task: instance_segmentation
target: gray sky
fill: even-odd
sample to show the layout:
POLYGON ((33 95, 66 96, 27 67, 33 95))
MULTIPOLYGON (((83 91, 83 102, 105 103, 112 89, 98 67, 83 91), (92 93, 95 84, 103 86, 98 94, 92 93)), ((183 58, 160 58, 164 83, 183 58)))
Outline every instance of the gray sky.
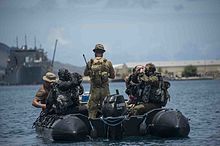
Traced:
POLYGON ((105 57, 111 60, 115 64, 129 62, 152 61, 192 60, 215 59, 220 59, 220 0, 0 0, 0 42, 4 43, 10 46, 16 46, 16 36, 19 36, 19 46, 24 45, 24 35, 27 34, 29 47, 34 47, 34 37, 37 36, 37 45, 41 45, 48 53, 48 57, 52 59, 52 55, 56 37, 58 41, 57 49, 56 60, 66 63, 80 66, 84 65, 84 61, 82 57, 83 52, 89 58, 94 56, 92 50, 96 43, 103 43, 106 50, 105 57))

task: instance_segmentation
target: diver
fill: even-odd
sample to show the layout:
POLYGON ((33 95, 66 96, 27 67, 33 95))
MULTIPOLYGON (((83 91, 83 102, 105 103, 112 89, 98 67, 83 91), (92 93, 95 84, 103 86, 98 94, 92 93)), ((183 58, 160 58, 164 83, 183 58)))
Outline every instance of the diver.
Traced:
POLYGON ((144 72, 144 66, 140 65, 138 65, 134 67, 131 74, 129 75, 125 78, 126 88, 125 92, 129 97, 129 99, 127 103, 128 105, 133 104, 135 104, 136 100, 137 102, 137 97, 135 96, 137 88, 136 88, 139 83, 140 83, 139 74, 143 72, 144 72))
POLYGON ((82 84, 82 77, 80 74, 76 73, 70 73, 67 69, 61 68, 63 69, 59 69, 58 75, 59 77, 59 81, 54 85, 50 94, 47 101, 47 112, 50 113, 62 114, 63 115, 67 114, 80 113, 87 116, 88 114, 88 112, 86 106, 81 106, 79 100, 79 95, 82 95, 84 91, 82 84))
POLYGON ((167 101, 170 97, 170 96, 167 90, 170 86, 169 82, 165 82, 162 77, 160 73, 156 72, 156 68, 154 64, 150 63, 149 63, 145 65, 144 72, 138 72, 137 77, 136 77, 138 82, 135 84, 133 84, 131 89, 127 88, 126 92, 128 95, 132 95, 136 97, 129 107, 130 107, 130 114, 133 115, 140 115, 145 113, 153 109, 160 108, 166 105, 167 101))

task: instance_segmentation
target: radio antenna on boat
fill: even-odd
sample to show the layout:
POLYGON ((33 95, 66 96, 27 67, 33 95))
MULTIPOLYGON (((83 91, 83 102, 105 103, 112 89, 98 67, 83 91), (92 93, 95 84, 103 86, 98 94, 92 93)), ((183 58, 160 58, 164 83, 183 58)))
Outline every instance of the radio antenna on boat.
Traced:
POLYGON ((58 40, 56 38, 55 45, 53 55, 51 66, 51 71, 53 71, 53 68, 55 56, 57 44, 58 40))

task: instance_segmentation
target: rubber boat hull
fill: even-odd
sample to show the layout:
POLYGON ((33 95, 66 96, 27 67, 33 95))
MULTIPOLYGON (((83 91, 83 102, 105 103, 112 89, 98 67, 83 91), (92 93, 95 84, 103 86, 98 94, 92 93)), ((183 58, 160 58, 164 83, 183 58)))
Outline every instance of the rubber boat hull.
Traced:
POLYGON ((89 121, 87 117, 80 114, 68 114, 70 115, 61 116, 57 116, 49 115, 45 117, 40 117, 35 123, 35 127, 36 131, 41 137, 52 140, 57 141, 64 141, 68 140, 73 141, 81 141, 85 139, 89 135, 90 127, 87 125, 89 125, 89 121))
POLYGON ((89 119, 85 116, 80 114, 73 114, 61 116, 53 115, 42 116, 38 118, 34 124, 37 132, 41 137, 56 141, 64 141, 68 140, 75 141, 82 141, 87 140, 90 138, 105 138, 117 140, 129 136, 139 136, 150 135, 162 137, 187 137, 190 131, 190 128, 188 120, 180 111, 169 109, 155 109, 143 115, 137 116, 129 116, 110 117, 104 118, 102 117, 94 119, 89 119))

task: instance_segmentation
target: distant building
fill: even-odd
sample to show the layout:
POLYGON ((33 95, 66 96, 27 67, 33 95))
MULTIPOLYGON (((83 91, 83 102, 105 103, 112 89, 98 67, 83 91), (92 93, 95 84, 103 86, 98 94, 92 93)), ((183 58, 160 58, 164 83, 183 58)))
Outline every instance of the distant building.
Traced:
POLYGON ((115 64, 117 65, 113 65, 113 67, 115 70, 116 79, 124 79, 129 73, 129 69, 126 64, 115 64))
POLYGON ((114 65, 114 66, 116 73, 117 76, 124 77, 125 73, 126 75, 130 73, 131 73, 132 68, 133 68, 137 65, 144 65, 148 63, 152 63, 156 65, 157 71, 159 71, 163 74, 161 75, 167 75, 170 77, 182 77, 182 72, 183 72, 185 67, 191 65, 196 67, 198 75, 203 76, 207 75, 215 77, 219 77, 220 75, 220 60, 196 60, 194 61, 156 61, 140 62, 128 63, 122 64, 118 64, 114 65))

